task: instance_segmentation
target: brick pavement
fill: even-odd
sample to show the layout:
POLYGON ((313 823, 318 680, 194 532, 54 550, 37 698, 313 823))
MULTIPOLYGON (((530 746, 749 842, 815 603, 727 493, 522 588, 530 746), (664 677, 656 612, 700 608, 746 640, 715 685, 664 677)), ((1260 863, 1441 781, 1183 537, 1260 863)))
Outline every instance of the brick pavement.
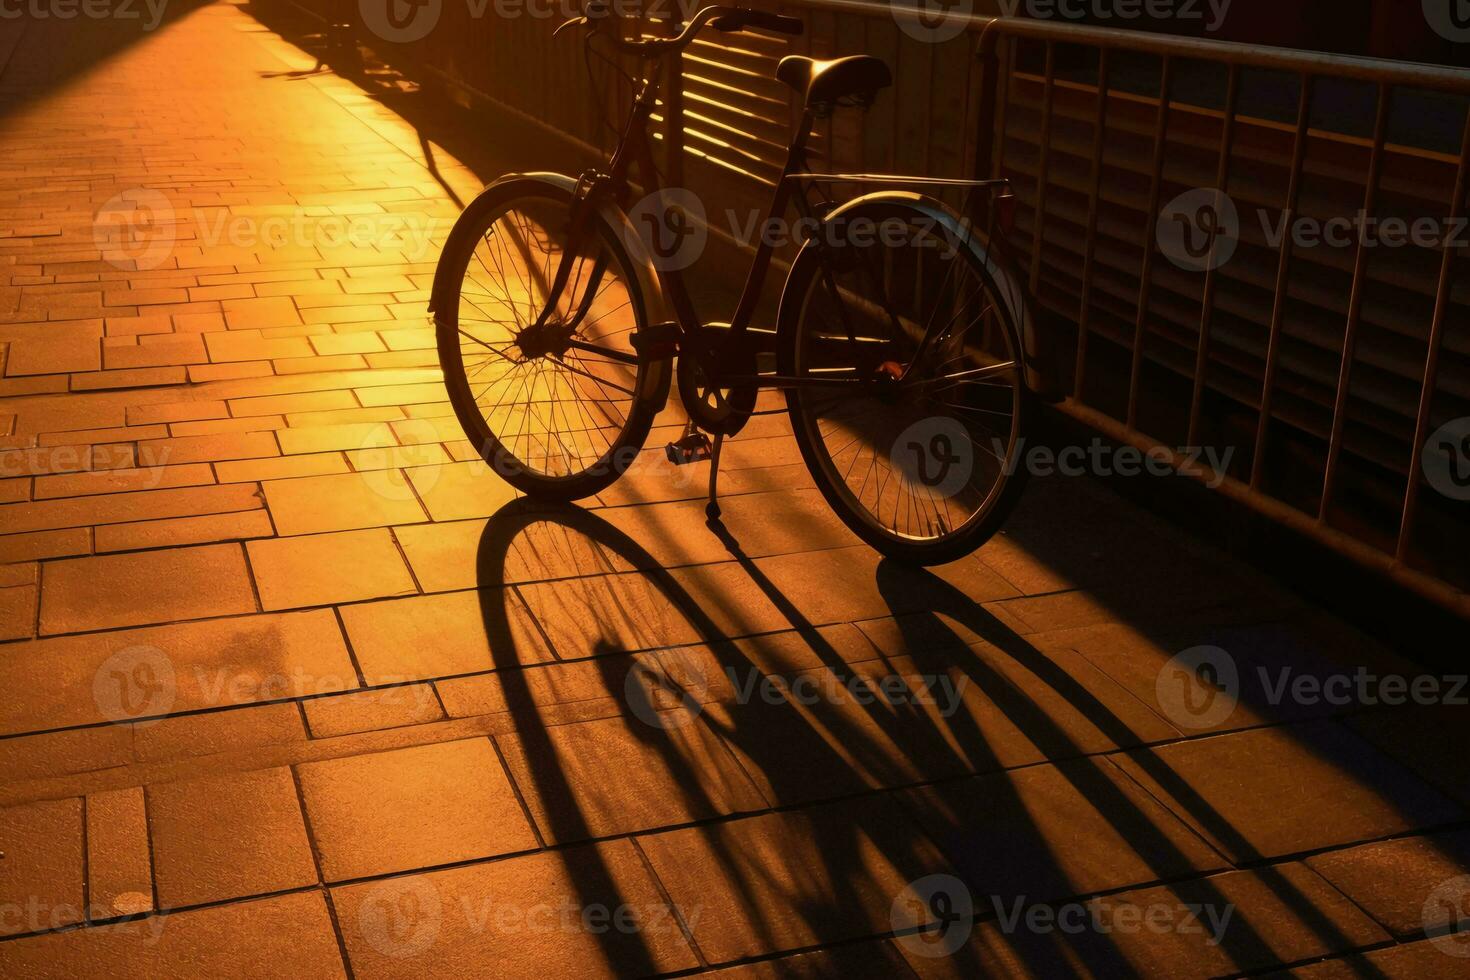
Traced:
MULTIPOLYGON (((1280 702, 1251 680, 1260 667, 1318 680, 1362 663, 1382 674, 1414 668, 1221 554, 1186 540, 1086 479, 1035 480, 1011 527, 971 559, 925 574, 883 565, 821 506, 780 418, 761 418, 727 450, 726 537, 703 527, 700 472, 660 468, 656 453, 585 509, 539 510, 514 501, 463 441, 444 399, 423 306, 436 252, 422 237, 457 214, 407 121, 332 74, 295 76, 314 61, 230 3, 181 11, 155 33, 98 24, 7 25, 0 144, 0 630, 0 976, 588 976, 721 970, 746 976, 1227 975, 1296 966, 1308 977, 1465 975, 1470 945, 1433 934, 1467 893, 1469 768, 1446 737, 1463 729, 1463 710, 1280 702), (1233 711, 1179 698, 1169 658, 1205 643, 1226 650, 1243 680, 1233 711), (98 31, 111 56, 66 60, 68 30, 98 31)), ((481 179, 441 151, 434 165, 461 196, 481 179)))

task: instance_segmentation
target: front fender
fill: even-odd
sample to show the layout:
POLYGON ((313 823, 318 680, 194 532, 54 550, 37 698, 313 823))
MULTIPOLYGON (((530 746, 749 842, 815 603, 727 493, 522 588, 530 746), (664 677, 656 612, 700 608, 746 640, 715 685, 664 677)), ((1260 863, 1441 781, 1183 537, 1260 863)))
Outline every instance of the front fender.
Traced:
MULTIPOLYGON (((825 220, 837 219, 862 206, 887 202, 905 205, 926 214, 953 242, 965 242, 996 283, 1000 301, 1005 307, 1021 338, 1024 384, 1034 392, 1045 392, 1048 383, 1041 369, 1044 362, 1040 340, 1021 278, 996 254, 983 232, 942 202, 930 196, 910 191, 885 190, 862 195, 845 202, 828 214, 825 220)), ((782 293, 781 307, 784 311, 796 299, 782 293)), ((815 243, 809 241, 802 249, 816 248, 815 243)))

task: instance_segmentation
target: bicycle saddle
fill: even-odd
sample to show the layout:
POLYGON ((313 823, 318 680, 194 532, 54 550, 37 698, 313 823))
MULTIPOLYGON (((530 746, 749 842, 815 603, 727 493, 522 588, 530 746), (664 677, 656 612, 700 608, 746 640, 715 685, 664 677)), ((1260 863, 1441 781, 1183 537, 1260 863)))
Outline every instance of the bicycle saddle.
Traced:
POLYGON ((867 55, 857 55, 828 60, 818 60, 802 56, 791 55, 782 58, 775 71, 775 77, 802 95, 807 104, 827 106, 837 104, 865 106, 871 104, 878 91, 891 85, 892 77, 888 66, 881 59, 867 55))

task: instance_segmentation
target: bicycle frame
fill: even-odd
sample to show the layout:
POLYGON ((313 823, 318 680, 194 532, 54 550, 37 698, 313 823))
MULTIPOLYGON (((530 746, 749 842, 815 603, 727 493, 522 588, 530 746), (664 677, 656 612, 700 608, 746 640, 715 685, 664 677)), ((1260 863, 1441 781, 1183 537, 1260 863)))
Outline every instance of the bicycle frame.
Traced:
MULTIPOLYGON (((631 196, 630 171, 636 166, 645 196, 663 190, 648 130, 668 62, 662 56, 648 59, 633 105, 605 171, 588 170, 581 175, 574 200, 566 247, 536 325, 540 326, 553 314, 589 224, 601 201, 609 196, 625 212, 631 196)), ((656 356, 694 355, 706 377, 725 385, 770 388, 809 387, 856 384, 855 379, 789 378, 773 375, 731 373, 714 362, 704 325, 680 270, 654 264, 655 275, 675 319, 671 323, 650 325, 653 338, 643 341, 656 356)), ((1006 180, 962 180, 876 174, 825 174, 806 171, 806 148, 817 114, 810 105, 804 107, 771 199, 758 228, 767 228, 771 220, 785 214, 793 200, 803 221, 819 220, 808 194, 811 185, 836 182, 911 184, 975 188, 1007 188, 1006 180)), ((722 343, 741 354, 736 363, 753 363, 754 348, 749 345, 748 330, 765 285, 776 247, 770 236, 761 235, 722 343)), ((600 260, 589 277, 585 296, 573 322, 585 316, 606 264, 600 260)), ((571 346, 591 350, 604 357, 635 364, 639 357, 589 345, 574 339, 571 346)), ((829 289, 838 289, 829 269, 826 274, 829 289)), ((930 338, 926 332, 919 349, 927 348, 930 338)))

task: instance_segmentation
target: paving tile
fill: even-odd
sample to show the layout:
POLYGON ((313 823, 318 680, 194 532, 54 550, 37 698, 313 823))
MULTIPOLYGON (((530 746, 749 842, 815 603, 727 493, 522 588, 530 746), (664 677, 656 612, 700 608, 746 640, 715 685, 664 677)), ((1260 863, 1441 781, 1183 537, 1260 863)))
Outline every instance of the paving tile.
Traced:
POLYGON ((221 544, 205 546, 61 560, 48 565, 43 582, 40 621, 41 633, 50 634, 254 612, 256 603, 244 557, 238 545, 221 544))
POLYGON ((256 432, 281 429, 284 425, 284 419, 280 416, 250 416, 242 418, 232 418, 210 419, 172 423, 168 426, 170 435, 180 437, 206 435, 215 435, 234 432, 256 432))
POLYGON ((157 890, 161 908, 178 908, 296 888, 316 883, 317 876, 292 774, 285 767, 242 773, 229 773, 200 779, 149 785, 147 792, 157 890))
POLYGON ((62 530, 0 535, 0 561, 9 562, 34 560, 83 554, 91 551, 90 534, 87 528, 71 528, 62 530))
POLYGON ((566 659, 703 642, 725 634, 686 591, 665 576, 634 573, 595 576, 517 587, 534 616, 544 629, 559 657, 566 659))
POLYGON ((29 690, 33 695, 24 699, 0 699, 0 735, 111 721, 128 721, 162 714, 352 689, 358 681, 335 618, 328 609, 199 621, 118 631, 105 634, 47 638, 15 643, 0 660, 0 690, 29 690))
POLYGON ((803 978, 845 977, 855 980, 889 980, 894 977, 907 975, 911 972, 894 943, 884 941, 853 944, 734 966, 712 971, 706 975, 727 980, 797 980, 803 978))
POLYGON ((412 495, 394 491, 388 483, 374 478, 372 474, 353 473, 267 481, 261 485, 279 534, 287 535, 384 526, 425 520, 425 514, 412 495))
POLYGON ((1463 950, 1468 947, 1462 933, 1452 937, 1442 938, 1438 943, 1426 940, 1405 945, 1388 947, 1302 966, 1288 972, 1267 974, 1274 980, 1289 977, 1305 980, 1353 980, 1367 976, 1384 978, 1388 980, 1456 980, 1465 974, 1463 950), (1454 943, 1455 954, 1446 955, 1445 943, 1454 943))
POLYGON ((492 472, 482 461, 471 461, 441 465, 417 466, 406 471, 414 489, 435 521, 447 521, 490 516, 516 497, 516 491, 492 472))
POLYGON ((482 591, 456 592, 343 606, 339 612, 368 683, 373 685, 475 672, 549 660, 554 656, 513 592, 488 588, 482 591))
POLYGON ((282 976, 346 978, 330 915, 321 893, 309 892, 193 911, 110 927, 63 932, 0 944, 0 972, 7 976, 61 980, 103 972, 110 977, 134 979, 167 978, 174 980, 203 975, 282 976))
POLYGON ((285 429, 278 434, 282 452, 289 455, 392 446, 398 445, 392 430, 384 423, 354 423, 348 424, 285 429))
POLYGON ((214 468, 217 479, 220 483, 249 482, 343 473, 349 472, 349 467, 340 453, 319 454, 249 460, 215 462, 214 468))
POLYGON ((756 561, 757 567, 812 624, 853 621, 931 609, 935 592, 949 586, 975 603, 1015 596, 1015 588, 973 558, 932 569, 914 570, 882 562, 876 551, 863 547, 776 557, 756 561))
POLYGON ((730 497, 722 502, 722 521, 729 536, 728 541, 707 527, 703 501, 693 500, 628 507, 604 508, 597 515, 627 536, 652 560, 639 563, 639 567, 666 566, 723 561, 733 558, 730 543, 748 557, 757 558, 851 546, 857 541, 814 490, 752 494, 730 497))
POLYGON ((519 719, 525 731, 497 736, 508 767, 545 840, 562 843, 677 825, 732 813, 762 810, 768 805, 712 731, 699 723, 661 730, 633 717, 618 717, 538 729, 533 718, 519 719))
POLYGON ((33 637, 36 632, 36 620, 38 589, 35 585, 0 588, 0 640, 9 640, 33 637))
POLYGON ((171 437, 167 439, 147 440, 139 443, 139 457, 173 465, 194 462, 245 459, 280 455, 275 436, 270 432, 249 432, 171 437))
MULTIPOLYGON (((504 671, 436 681, 435 686, 451 718, 510 712, 520 717, 532 712, 574 704, 597 702, 607 716, 626 712, 628 708, 625 686, 628 672, 634 667, 635 658, 607 658, 595 661, 553 662, 537 665, 521 671, 504 671)), ((667 651, 650 657, 671 657, 676 651, 667 651)))
POLYGON ((86 799, 86 825, 89 920, 96 921, 154 910, 153 883, 147 816, 143 788, 134 787, 89 794, 86 799))
POLYGON ((95 530, 95 550, 99 553, 232 541, 272 536, 275 532, 268 513, 262 509, 228 513, 99 526, 95 530))
POLYGON ((69 527, 131 522, 142 520, 257 509, 262 506, 258 488, 252 485, 165 489, 21 503, 0 506, 0 523, 13 532, 43 531, 69 527))
POLYGON ((330 882, 410 870, 536 848, 537 843, 489 739, 480 738, 304 764, 297 768, 324 874, 330 882))
POLYGON ((132 732, 123 726, 107 726, 100 728, 74 729, 0 740, 0 780, 8 782, 58 775, 70 775, 120 767, 132 761, 132 732))
POLYGON ((230 413, 237 417, 272 415, 285 415, 296 412, 357 408, 358 404, 349 391, 338 390, 304 391, 281 394, 229 398, 230 413))
POLYGON ((971 896, 976 908, 992 919, 976 924, 966 945, 947 957, 927 955, 921 943, 899 939, 894 943, 920 978, 1079 976, 1091 978, 1127 977, 1202 978, 1255 973, 1282 962, 1301 962, 1383 942, 1388 938, 1362 912, 1301 864, 1290 863, 1112 894, 1053 907, 995 904, 987 896, 971 896))
POLYGON ((390 533, 384 529, 362 530, 251 541, 246 547, 263 608, 269 610, 336 603, 417 593, 414 582, 390 533))
POLYGON ((968 778, 913 790, 905 795, 906 803, 976 895, 996 898, 1008 905, 1019 897, 1040 903, 1228 869, 1227 862, 1188 828, 1105 760, 1085 759, 968 778))
POLYGON ((297 324, 301 322, 294 305, 288 297, 223 300, 221 305, 227 325, 231 330, 254 329, 297 324))
POLYGON ((83 834, 81 801, 75 798, 31 803, 0 809, 0 854, 4 854, 0 887, 0 904, 10 913, 0 920, 0 937, 56 928, 81 921, 83 914, 83 834))
POLYGON ((289 702, 241 707, 164 718, 153 723, 135 726, 132 731, 133 752, 140 763, 247 750, 264 746, 304 741, 307 736, 298 705, 289 702))
POLYGON ((6 587, 28 585, 34 585, 38 582, 39 570, 39 563, 33 562, 0 564, 0 587, 6 587))
POLYGON ((593 978, 660 974, 692 969, 699 965, 668 905, 630 842, 623 840, 415 875, 335 887, 331 892, 354 973, 359 980, 479 975, 491 970, 496 977, 535 979, 544 977, 593 978))
POLYGON ((484 546, 485 577, 507 583, 520 583, 608 573, 632 568, 582 533, 551 518, 546 520, 529 519, 497 524, 487 533, 487 521, 479 520, 428 523, 395 528, 395 534, 419 582, 426 591, 472 588, 480 581, 481 550, 484 546))
POLYGON ((737 959, 882 934, 891 931, 891 908, 912 881, 949 870, 935 848, 890 798, 869 798, 670 831, 639 838, 639 843, 671 899, 690 924, 696 943, 711 963, 725 963, 737 959))
MULTIPOLYGON (((1355 902, 1398 939, 1406 939, 1422 934, 1427 928, 1441 933, 1453 925, 1456 917, 1446 916, 1446 908, 1433 901, 1437 889, 1454 888, 1454 880, 1470 875, 1470 830, 1402 838, 1322 853, 1305 859, 1305 863, 1355 902), (1426 921, 1426 907, 1438 911, 1438 918, 1426 921)), ((1452 902, 1462 902, 1464 891, 1446 897, 1452 902)))
MULTIPOLYGON (((1463 704, 1415 706, 1411 709, 1366 711, 1347 718, 1344 723, 1396 760, 1462 804, 1470 807, 1470 756, 1460 750, 1465 734, 1470 728, 1470 709, 1463 704)), ((1452 679, 1444 689, 1448 692, 1458 681, 1452 679)), ((1455 697, 1470 696, 1468 691, 1455 697)))
POLYGON ((407 684, 382 689, 348 693, 307 700, 302 704, 313 738, 323 738, 390 728, 430 723, 443 720, 446 716, 433 686, 428 684, 407 684))
POLYGON ((1228 734, 1128 752, 1110 757, 1140 784, 1233 861, 1283 856, 1383 837, 1463 819, 1464 811, 1362 740, 1333 722, 1311 722, 1228 734))
POLYGON ((174 487, 194 486, 213 483, 215 478, 208 464, 199 463, 174 466, 154 466, 132 469, 117 469, 41 477, 36 478, 35 499, 134 491, 174 487))
POLYGON ((72 375, 71 390, 76 391, 94 391, 128 389, 184 384, 187 379, 187 371, 182 367, 150 367, 80 373, 72 375))

